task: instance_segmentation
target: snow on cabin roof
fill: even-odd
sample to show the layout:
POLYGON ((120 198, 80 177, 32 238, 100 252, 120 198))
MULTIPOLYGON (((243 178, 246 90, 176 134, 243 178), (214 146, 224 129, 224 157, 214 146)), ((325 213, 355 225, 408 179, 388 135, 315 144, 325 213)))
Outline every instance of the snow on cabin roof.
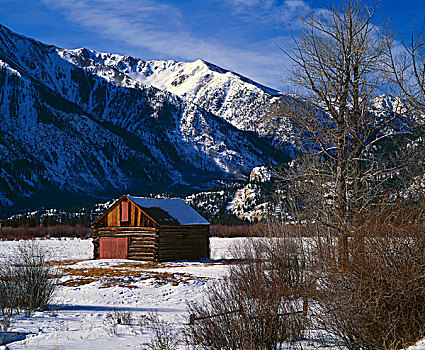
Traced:
POLYGON ((155 216, 155 209, 161 209, 156 212, 166 212, 170 217, 170 219, 161 214, 161 220, 160 224, 169 224, 171 225, 176 224, 176 220, 180 225, 209 225, 210 223, 197 212, 183 200, 179 198, 152 198, 136 197, 130 195, 126 196, 135 204, 143 209, 144 208, 155 216))

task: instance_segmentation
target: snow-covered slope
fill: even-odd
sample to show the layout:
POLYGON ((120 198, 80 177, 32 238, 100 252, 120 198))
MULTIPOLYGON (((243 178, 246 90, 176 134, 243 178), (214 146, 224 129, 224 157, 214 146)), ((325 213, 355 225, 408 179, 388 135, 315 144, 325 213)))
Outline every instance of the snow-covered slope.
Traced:
POLYGON ((86 49, 74 51, 59 49, 16 34, 0 25, 0 113, 2 121, 0 127, 0 205, 8 206, 21 202, 29 206, 27 199, 41 197, 45 202, 50 197, 57 199, 60 194, 110 197, 125 192, 144 194, 153 191, 201 188, 212 180, 223 178, 237 178, 248 175, 251 168, 258 165, 273 163, 282 155, 252 133, 239 130, 210 111, 189 100, 152 86, 147 86, 110 66, 97 64, 93 67, 92 53, 86 49))
POLYGON ((237 190, 234 197, 229 203, 227 209, 230 213, 242 220, 247 220, 251 222, 260 221, 266 217, 271 213, 275 212, 272 201, 273 194, 272 187, 272 171, 264 166, 253 168, 250 174, 248 183, 243 187, 237 190))
POLYGON ((282 93, 257 83, 236 73, 224 69, 202 60, 191 62, 178 62, 171 60, 158 60, 146 61, 128 56, 104 53, 100 53, 85 49, 65 50, 61 53, 65 59, 72 63, 80 66, 108 79, 127 86, 132 86, 137 82, 169 92, 195 104, 222 118, 241 130, 252 131, 264 136, 279 137, 275 132, 276 128, 270 128, 267 116, 269 107, 273 102, 282 97, 282 93), (116 76, 104 67, 114 68, 114 72, 125 74, 117 80, 116 76))

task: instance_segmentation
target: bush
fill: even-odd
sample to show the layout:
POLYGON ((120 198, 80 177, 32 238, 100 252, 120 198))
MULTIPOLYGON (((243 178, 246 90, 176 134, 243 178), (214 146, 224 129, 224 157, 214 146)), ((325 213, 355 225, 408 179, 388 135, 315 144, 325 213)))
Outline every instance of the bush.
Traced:
POLYGON ((152 336, 149 343, 143 344, 147 349, 154 350, 172 350, 177 349, 181 341, 181 336, 178 331, 174 330, 171 324, 164 320, 160 318, 157 313, 152 313, 147 315, 140 320, 140 325, 142 332, 146 329, 152 331, 152 336))
POLYGON ((56 225, 47 227, 40 225, 34 227, 30 227, 27 225, 23 225, 18 227, 0 227, 0 239, 14 240, 19 239, 28 239, 50 237, 78 237, 83 239, 92 237, 92 230, 81 225, 74 226, 62 225, 56 225))
POLYGON ((270 239, 266 240, 251 240, 249 244, 238 248, 237 258, 244 259, 247 263, 230 266, 229 274, 224 278, 208 287, 204 299, 188 303, 188 310, 191 315, 191 322, 187 329, 187 336, 189 343, 194 344, 203 349, 245 349, 249 350, 260 349, 279 349, 283 347, 283 343, 295 343, 300 337, 307 325, 305 312, 297 312, 304 307, 300 297, 304 294, 306 281, 302 256, 299 245, 293 240, 279 239, 270 239))
POLYGON ((367 222, 359 222, 359 226, 368 227, 375 233, 373 237, 368 236, 355 239, 351 238, 348 242, 348 257, 342 266, 338 258, 338 246, 332 240, 318 245, 316 252, 315 271, 318 280, 317 305, 315 317, 321 327, 338 339, 341 345, 349 349, 397 349, 404 348, 416 342, 425 336, 425 238, 423 234, 423 222, 421 211, 414 213, 399 208, 400 210, 370 216, 367 222), (361 240, 363 244, 357 244, 361 240))
POLYGON ((16 312, 19 313, 22 309, 29 317, 36 310, 44 309, 50 303, 56 288, 56 281, 53 277, 53 271, 51 267, 46 266, 47 254, 35 241, 25 241, 20 244, 13 257, 0 263, 0 310, 3 315, 11 315, 16 312))
POLYGON ((210 230, 210 236, 215 237, 229 238, 236 237, 248 237, 252 235, 252 227, 254 226, 248 225, 211 225, 210 230))
POLYGON ((217 237, 227 238, 240 237, 283 237, 281 236, 290 237, 298 237, 302 236, 307 237, 314 235, 314 225, 310 224, 289 224, 283 225, 280 223, 275 223, 268 221, 265 221, 250 225, 211 225, 210 230, 210 237, 217 237))
POLYGON ((118 325, 131 325, 132 320, 133 316, 131 311, 119 310, 114 309, 116 310, 111 311, 106 314, 106 317, 103 323, 105 329, 109 335, 117 335, 118 333, 118 325))
POLYGON ((120 324, 125 325, 130 325, 132 320, 132 313, 131 311, 119 310, 115 310, 106 314, 106 323, 112 325, 116 325, 120 324))
MULTIPOLYGON (((7 314, 3 314, 5 315, 0 316, 0 332, 7 332, 11 324, 11 316, 7 314)), ((0 337, 0 345, 2 339, 0 337)))

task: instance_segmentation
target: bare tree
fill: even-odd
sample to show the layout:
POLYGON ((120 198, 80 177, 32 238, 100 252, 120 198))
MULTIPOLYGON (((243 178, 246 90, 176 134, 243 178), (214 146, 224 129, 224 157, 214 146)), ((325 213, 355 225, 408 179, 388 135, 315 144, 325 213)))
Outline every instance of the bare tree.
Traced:
POLYGON ((404 191, 412 198, 418 198, 425 195, 424 187, 425 173, 424 167, 425 141, 423 135, 424 134, 425 116, 424 110, 425 108, 425 23, 420 31, 414 27, 414 21, 412 21, 412 26, 410 37, 406 39, 401 37, 397 41, 397 36, 390 29, 386 34, 386 64, 391 78, 392 88, 397 90, 400 95, 407 101, 409 111, 418 126, 410 138, 405 149, 409 154, 409 168, 405 177, 409 181, 408 188, 404 191))
MULTIPOLYGON (((342 5, 331 5, 329 11, 308 15, 304 19, 301 34, 294 37, 294 49, 285 51, 293 62, 292 81, 302 91, 302 97, 286 96, 273 112, 273 116, 288 118, 294 127, 288 136, 295 137, 303 148, 301 154, 281 174, 280 203, 286 203, 285 218, 297 226, 314 228, 318 236, 308 240, 310 247, 307 263, 308 271, 317 283, 311 297, 314 304, 311 323, 319 326, 348 349, 397 349, 412 343, 423 337, 425 326, 422 308, 423 302, 424 245, 423 232, 423 196, 414 201, 406 189, 410 180, 423 172, 423 161, 419 157, 424 143, 413 133, 415 121, 408 104, 404 104, 401 99, 390 99, 380 96, 394 85, 394 78, 388 67, 389 34, 376 25, 376 8, 361 0, 343 0, 342 5), (377 102, 391 102, 393 109, 388 112, 377 102), (338 234, 339 241, 333 237, 338 234)), ((416 88, 414 97, 409 97, 411 103, 420 97, 420 88, 416 88)), ((424 80, 419 72, 416 84, 424 80)), ((410 70, 425 73, 417 67, 410 70)))
POLYGON ((422 31, 416 34, 412 25, 411 35, 409 40, 401 39, 401 50, 394 49, 395 36, 391 32, 387 32, 386 39, 387 54, 388 58, 386 62, 392 75, 393 82, 398 86, 403 94, 411 103, 417 109, 425 109, 425 25, 422 31), (393 53, 396 51, 398 54, 393 53))
POLYGON ((368 209, 376 199, 377 193, 384 188, 383 183, 399 170, 400 163, 387 161, 384 167, 376 147, 383 147, 387 140, 408 130, 410 118, 400 113, 404 107, 396 102, 391 113, 382 114, 377 105, 377 99, 384 92, 389 80, 386 64, 386 36, 376 24, 376 6, 360 0, 345 0, 330 6, 329 11, 308 15, 302 19, 303 29, 298 36, 293 35, 294 48, 284 51, 293 62, 291 80, 303 93, 303 98, 287 96, 272 111, 274 117, 289 118, 294 128, 288 136, 296 137, 304 148, 304 162, 298 161, 299 168, 290 173, 291 183, 303 184, 304 198, 317 209, 310 218, 339 233, 343 251, 347 245, 347 235, 359 232, 352 224, 353 216, 368 209))

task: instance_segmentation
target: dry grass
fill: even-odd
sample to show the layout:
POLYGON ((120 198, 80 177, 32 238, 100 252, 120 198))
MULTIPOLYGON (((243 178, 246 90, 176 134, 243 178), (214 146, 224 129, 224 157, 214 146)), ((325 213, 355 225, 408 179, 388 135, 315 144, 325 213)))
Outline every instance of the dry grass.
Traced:
POLYGON ((51 262, 48 265, 60 268, 62 277, 69 278, 58 282, 58 285, 70 287, 76 287, 100 281, 101 285, 99 288, 108 288, 116 286, 128 288, 138 288, 135 284, 141 281, 150 280, 151 285, 160 286, 170 283, 174 286, 194 280, 201 280, 206 278, 194 276, 186 273, 178 273, 151 271, 154 269, 165 268, 181 267, 185 265, 179 265, 155 263, 124 263, 103 267, 71 267, 76 263, 81 261, 79 260, 51 262))
POLYGON ((61 267, 66 266, 73 265, 80 262, 85 261, 83 260, 66 260, 64 261, 50 261, 45 263, 44 266, 53 267, 61 267))

